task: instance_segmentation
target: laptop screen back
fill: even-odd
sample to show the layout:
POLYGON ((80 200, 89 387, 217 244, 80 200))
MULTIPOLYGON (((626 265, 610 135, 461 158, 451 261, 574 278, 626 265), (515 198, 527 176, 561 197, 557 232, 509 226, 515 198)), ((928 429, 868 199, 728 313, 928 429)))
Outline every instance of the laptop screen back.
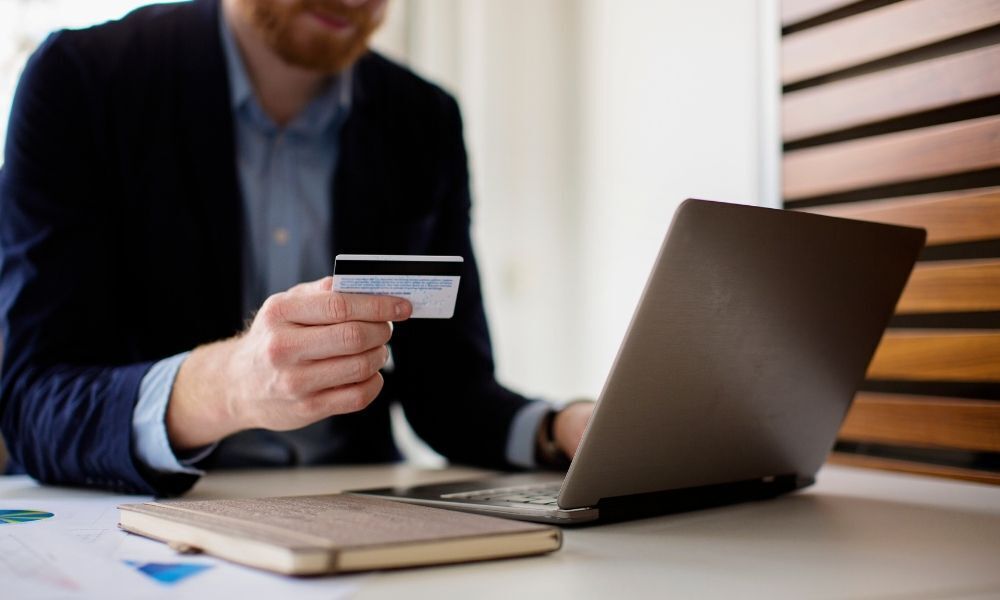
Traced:
POLYGON ((564 483, 558 505, 567 508, 596 505, 599 499, 782 475, 813 476, 825 459, 925 239, 922 230, 733 204, 688 200, 678 209, 608 377, 592 422, 564 483))

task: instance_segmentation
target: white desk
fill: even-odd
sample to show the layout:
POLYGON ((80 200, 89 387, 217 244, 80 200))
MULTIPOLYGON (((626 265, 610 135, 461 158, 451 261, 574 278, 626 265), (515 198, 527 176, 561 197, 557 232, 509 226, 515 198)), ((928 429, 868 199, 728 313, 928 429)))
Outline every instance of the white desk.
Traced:
MULTIPOLYGON (((853 598, 876 599, 1000 598, 1000 487, 828 466, 820 473, 817 485, 793 495, 773 500, 622 523, 566 530, 563 550, 544 557, 373 574, 361 579, 357 598, 608 598, 853 598)), ((188 497, 203 498, 328 493, 348 488, 465 478, 478 472, 465 469, 421 471, 404 467, 318 468, 283 471, 216 473, 201 480, 188 497)), ((24 477, 0 477, 0 498, 38 501, 72 497, 94 497, 94 492, 40 487, 24 477)))

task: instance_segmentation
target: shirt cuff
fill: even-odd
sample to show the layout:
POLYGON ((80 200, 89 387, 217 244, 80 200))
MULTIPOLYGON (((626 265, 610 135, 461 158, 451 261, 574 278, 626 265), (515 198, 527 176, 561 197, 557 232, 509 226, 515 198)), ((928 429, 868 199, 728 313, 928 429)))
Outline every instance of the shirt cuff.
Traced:
POLYGON ((133 450, 138 459, 148 468, 154 471, 164 473, 183 473, 202 476, 202 471, 191 466, 204 458, 215 448, 215 444, 194 451, 180 459, 175 455, 170 445, 165 424, 165 413, 178 370, 190 352, 183 352, 155 363, 143 378, 140 384, 139 397, 133 412, 132 424, 133 450))
POLYGON ((511 423, 506 448, 506 456, 508 461, 514 465, 530 469, 537 467, 535 456, 536 439, 540 425, 548 412, 557 409, 554 405, 544 401, 535 401, 524 406, 516 413, 511 423))

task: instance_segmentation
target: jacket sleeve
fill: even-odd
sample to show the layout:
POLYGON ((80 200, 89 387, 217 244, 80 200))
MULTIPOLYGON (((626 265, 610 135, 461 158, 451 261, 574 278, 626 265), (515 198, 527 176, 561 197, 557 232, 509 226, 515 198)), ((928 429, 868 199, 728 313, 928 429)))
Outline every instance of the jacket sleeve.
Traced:
POLYGON ((14 99, 5 148, 5 163, 0 175, 0 320, 5 343, 0 381, 0 424, 15 470, 22 470, 42 482, 100 487, 120 492, 174 494, 189 488, 197 478, 186 474, 162 476, 144 472, 132 451, 131 422, 141 380, 155 360, 140 360, 132 340, 140 328, 128 319, 129 288, 116 267, 127 253, 120 234, 122 224, 106 140, 111 134, 102 118, 101 88, 78 51, 66 41, 67 33, 56 33, 43 43, 27 64, 14 99))
POLYGON ((442 197, 440 201, 430 248, 430 254, 455 255, 465 257, 454 317, 447 320, 423 319, 398 324, 392 343, 399 397, 407 418, 417 434, 436 450, 454 462, 497 468, 514 468, 506 452, 512 421, 529 400, 499 384, 495 379, 493 358, 477 267, 470 237, 470 198, 468 169, 459 110, 454 100, 446 95, 445 108, 438 132, 442 197))

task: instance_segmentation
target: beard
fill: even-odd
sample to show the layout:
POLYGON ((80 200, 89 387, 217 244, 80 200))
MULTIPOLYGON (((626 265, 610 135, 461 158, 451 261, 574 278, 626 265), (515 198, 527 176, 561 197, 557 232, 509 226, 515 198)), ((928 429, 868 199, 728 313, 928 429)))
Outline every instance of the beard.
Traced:
POLYGON ((384 5, 373 10, 364 6, 347 6, 331 0, 298 0, 289 6, 280 5, 272 0, 242 0, 242 5, 251 23, 263 37, 266 44, 288 64, 333 75, 341 72, 349 67, 367 51, 370 37, 384 19, 384 5), (312 28, 296 27, 295 21, 301 18, 313 18, 306 13, 315 9, 326 15, 349 21, 352 26, 349 32, 340 33, 317 31, 312 28))

